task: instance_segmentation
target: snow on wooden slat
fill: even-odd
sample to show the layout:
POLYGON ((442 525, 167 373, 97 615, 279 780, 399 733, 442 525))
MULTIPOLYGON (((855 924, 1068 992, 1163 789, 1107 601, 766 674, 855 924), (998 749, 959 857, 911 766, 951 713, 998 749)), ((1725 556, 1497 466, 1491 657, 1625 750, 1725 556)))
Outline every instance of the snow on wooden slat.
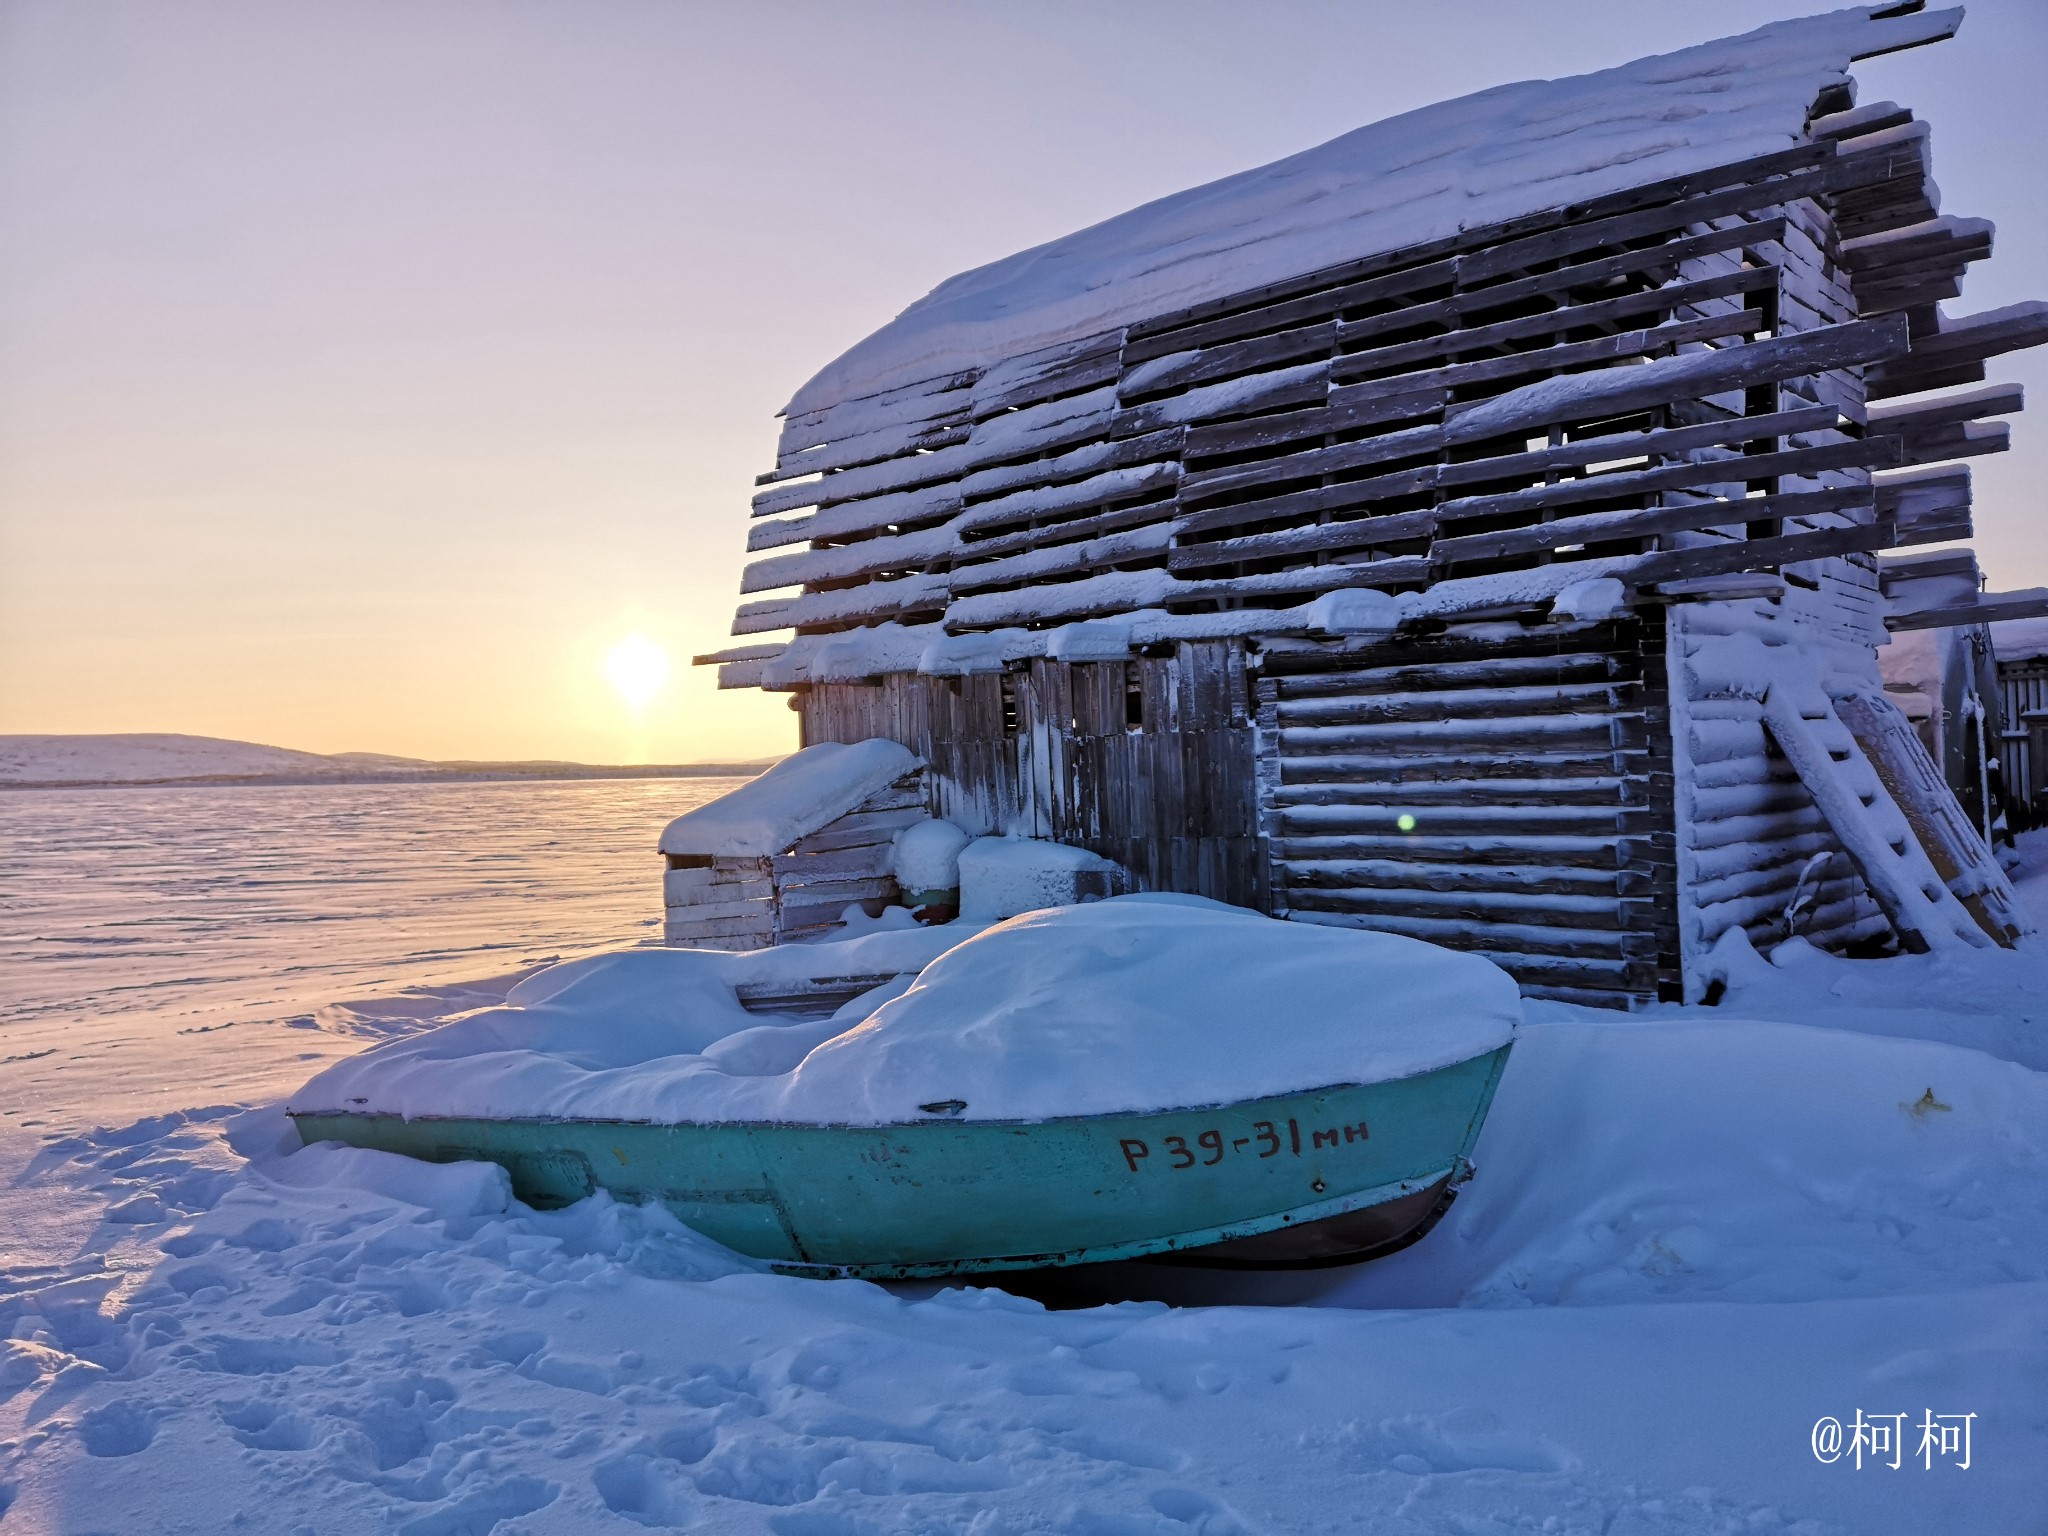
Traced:
POLYGON ((783 461, 810 449, 888 429, 924 424, 957 411, 969 398, 961 394, 980 378, 980 370, 968 370, 838 402, 824 410, 788 412, 779 435, 778 458, 783 461))
POLYGON ((1531 430, 1565 420, 1621 413, 1682 398, 1700 398, 1807 373, 1816 373, 1905 355, 1911 343, 1904 317, 1888 316, 1877 320, 1851 322, 1706 352, 1684 354, 1630 368, 1596 370, 1539 382, 1466 407, 1451 407, 1447 428, 1449 441, 1462 443, 1531 430))
POLYGON ((1737 524, 1756 519, 1854 513, 1873 510, 1873 493, 1868 486, 1851 486, 1825 491, 1789 492, 1762 497, 1707 500, 1654 508, 1563 517, 1533 527, 1436 539, 1431 548, 1433 562, 1441 564, 1468 560, 1495 559, 1619 539, 1637 538, 1737 524))
POLYGON ((967 442, 925 454, 911 454, 879 463, 841 471, 799 483, 772 486, 753 497, 753 514, 758 517, 890 490, 902 490, 957 477, 970 468, 1054 446, 1065 446, 1102 433, 1117 402, 1113 386, 1026 407, 978 422, 967 442))
POLYGON ((1943 316, 1938 331, 1914 338, 1910 354, 1871 371, 1868 397, 1877 400, 1939 387, 1947 373, 1980 364, 1990 357, 2048 342, 2048 301, 2030 301, 1962 318, 1943 316))

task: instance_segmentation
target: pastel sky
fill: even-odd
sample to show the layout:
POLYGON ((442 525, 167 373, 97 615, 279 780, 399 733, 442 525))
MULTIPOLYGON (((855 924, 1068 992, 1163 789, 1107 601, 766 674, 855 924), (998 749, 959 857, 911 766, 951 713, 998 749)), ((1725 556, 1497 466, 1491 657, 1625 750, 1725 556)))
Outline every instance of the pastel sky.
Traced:
MULTIPOLYGON (((0 7, 0 732, 189 731, 334 752, 674 761, 760 757, 794 745, 783 697, 720 692, 686 657, 727 643, 753 474, 772 460, 776 409, 816 368, 947 276, 1166 193, 1305 148, 1370 120, 1513 79, 1576 73, 1822 7, 1783 0, 1376 3, 1023 0, 1005 4, 491 0, 15 0, 0 7), (675 655, 677 675, 637 719, 603 675, 603 657, 635 632, 675 655)), ((1945 210, 1998 221, 1999 253, 1970 278, 1961 311, 2048 295, 2048 7, 2035 0, 1977 0, 1957 41, 1860 66, 1866 100, 1895 97, 1932 122, 1945 210)), ((2048 583, 2035 482, 2048 462, 2048 429, 2020 417, 2012 454, 1977 461, 1979 553, 1999 588, 2048 583)), ((2048 361, 1996 362, 1993 377, 2042 383, 2048 361)))

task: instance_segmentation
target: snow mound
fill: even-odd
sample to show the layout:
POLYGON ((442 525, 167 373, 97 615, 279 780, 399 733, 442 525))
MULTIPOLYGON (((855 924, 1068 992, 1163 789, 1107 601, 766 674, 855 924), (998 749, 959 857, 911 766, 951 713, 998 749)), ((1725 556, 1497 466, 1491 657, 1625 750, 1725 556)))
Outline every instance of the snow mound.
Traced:
POLYGON ((962 915, 990 920, 1007 919, 1046 908, 1074 905, 1087 896, 1110 896, 1119 867, 1089 850, 1040 839, 1008 837, 984 837, 973 840, 957 855, 962 915))
POLYGON ((1881 1038, 1794 1023, 1716 1016, 1645 1023, 1547 1005, 1521 1033, 1473 1158, 1481 1171, 1437 1234, 1407 1253, 1357 1271, 1342 1293, 1350 1305, 1502 1307, 1610 1305, 1673 1300, 1785 1302, 1949 1291, 2048 1278, 2048 1075, 1973 1050, 1927 1040, 1881 1038))
POLYGON ((1198 1106, 1334 1085, 1406 1077, 1470 1058, 1508 1042, 1522 1010, 1515 982, 1491 962, 1404 937, 1283 922, 1197 898, 1137 895, 1014 918, 945 953, 902 995, 810 1054, 793 1077, 790 1102, 866 1123, 916 1119, 920 1103, 964 1099, 964 1119, 1030 1119, 1198 1106), (1272 1028, 1279 999, 1285 999, 1284 1026, 1272 1028))
POLYGON ((894 840, 893 868, 900 889, 906 894, 957 890, 961 882, 959 863, 961 852, 971 843, 970 835, 950 821, 934 818, 919 822, 900 831, 894 840))
POLYGON ((413 1116, 879 1124, 920 1120, 920 1104, 963 1099, 964 1118, 1009 1120, 1166 1109, 1412 1075, 1481 1054, 1508 1041, 1522 1010, 1514 982, 1490 962, 1398 936, 1285 923, 1194 897, 1134 896, 1020 917, 978 934, 973 926, 883 933, 837 945, 830 961, 801 946, 819 974, 889 974, 926 946, 918 980, 857 999, 826 1020, 755 1014, 741 1008, 733 988, 763 975, 756 956, 681 950, 628 950, 551 967, 514 986, 504 1007, 487 1009, 328 1067, 294 1097, 294 1111, 392 1113, 413 1116), (1275 998, 1287 999, 1287 1028, 1270 1029, 1275 998))
POLYGON ((791 755, 746 784, 669 822, 658 846, 663 854, 747 857, 773 855, 857 807, 863 801, 919 766, 919 759, 900 743, 875 737, 855 744, 819 743, 791 755))
POLYGON ((1783 21, 1746 34, 1576 77, 1508 84, 1376 122, 1288 158, 1154 201, 1073 234, 951 278, 814 376, 784 408, 792 417, 870 394, 971 369, 1342 263, 1793 147, 1805 139, 1809 113, 1824 86, 1841 84, 1853 59, 1946 35, 1956 13, 1881 18, 1873 6, 1783 21))

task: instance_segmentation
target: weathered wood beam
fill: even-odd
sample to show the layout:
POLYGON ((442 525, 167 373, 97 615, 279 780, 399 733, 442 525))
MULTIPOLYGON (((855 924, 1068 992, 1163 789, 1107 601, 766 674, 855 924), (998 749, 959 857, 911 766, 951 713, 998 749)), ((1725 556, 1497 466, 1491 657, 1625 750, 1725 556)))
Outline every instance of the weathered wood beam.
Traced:
POLYGON ((1449 399, 1449 390, 1439 387, 1425 387, 1414 391, 1359 399, 1349 394, 1339 402, 1230 422, 1188 428, 1183 457, 1189 461, 1240 453, 1394 422, 1412 420, 1437 413, 1449 399))
POLYGON ((1784 476, 1804 476, 1837 469, 1887 468, 1901 463, 1902 449, 1897 438, 1881 437, 1773 452, 1670 464, 1647 470, 1610 473, 1493 495, 1447 501, 1436 509, 1441 522, 1465 521, 1668 490, 1757 481, 1784 476))
POLYGON ((1381 548, 1433 534, 1438 521, 1432 508, 1402 513, 1391 513, 1176 547, 1169 554, 1168 568, 1177 573, 1251 561, 1305 556, 1316 552, 1381 548))
MULTIPOLYGON (((1809 193, 1792 187, 1796 173, 1832 166, 1838 152, 1831 142, 1796 146, 1701 171, 1685 173, 1580 204, 1568 204, 1500 224, 1473 228, 1453 236, 1340 264, 1132 323, 1127 333, 1138 340, 1242 311, 1265 308, 1325 289, 1382 277, 1398 280, 1461 252, 1480 253, 1508 242, 1526 242, 1552 232, 1569 232, 1564 248, 1537 255, 1525 244, 1516 252, 1524 266, 1713 219, 1809 193), (1623 222, 1648 216, 1647 226, 1623 222), (1573 236, 1583 236, 1585 245, 1570 244, 1573 236)), ((1482 274, 1474 269, 1467 280, 1478 280, 1482 274)))
POLYGON ((1972 475, 1968 466, 1954 465, 1931 471, 1914 471, 1873 480, 1878 520, 1895 526, 1898 546, 1903 547, 1970 537, 1972 501, 1972 475))
MULTIPOLYGON (((1347 334, 1359 337, 1421 324, 1454 323, 1459 316, 1600 283, 1716 253, 1770 242, 1782 238, 1786 224, 1781 216, 1634 249, 1487 287, 1465 289, 1444 298, 1407 305, 1383 314, 1347 322, 1347 334)), ((1413 293, 1457 284, 1461 266, 1455 257, 1368 283, 1336 287, 1289 303, 1249 311, 1175 332, 1133 336, 1123 351, 1127 365, 1325 320, 1351 309, 1394 301, 1413 293)))
POLYGON ((1689 321, 1673 322, 1603 337, 1338 386, 1328 392, 1332 407, 1435 388, 1459 390, 1539 373, 1585 368, 1673 349, 1696 342, 1752 335, 1765 327, 1760 311, 1746 309, 1689 321))
POLYGON ((1930 628, 1975 625, 2012 619, 2048 617, 2048 587, 2005 593, 1983 593, 1972 603, 1888 614, 1884 618, 1886 629, 1896 632, 1930 628))
POLYGON ((1525 433, 1564 421, 1617 415, 1683 398, 1701 398, 1808 374, 1820 373, 1905 355, 1911 342, 1904 316, 1886 316, 1770 338, 1706 353, 1684 354, 1635 368, 1599 370, 1546 381, 1486 400, 1447 406, 1447 439, 1454 443, 1525 433))
POLYGON ((1551 552, 1566 546, 1588 545, 1763 520, 1857 512, 1873 508, 1873 493, 1867 485, 1815 491, 1782 493, 1760 497, 1697 502, 1643 510, 1585 515, 1526 527, 1436 540, 1429 552, 1433 565, 1443 566, 1465 561, 1503 559, 1519 555, 1551 552))
POLYGON ((2018 384, 2004 384, 1955 396, 1873 408, 1868 411, 1868 429, 1873 433, 1909 435, 1936 427, 2019 413, 2024 409, 2024 388, 2018 384))
POLYGON ((1914 338, 1909 356, 1873 369, 1866 379, 1868 398, 1876 400, 1938 387, 1929 380, 1951 370, 1978 365, 1990 357, 2048 342, 2048 302, 2032 301, 1960 319, 1944 319, 1941 331, 1914 338))
POLYGON ((1890 547, 1897 542, 1890 527, 1879 523, 1757 539, 1730 540, 1727 544, 1658 553, 1642 557, 1620 575, 1627 585, 1638 591, 1661 582, 1750 570, 1890 547))
MULTIPOLYGON (((1540 313, 1408 342, 1341 354, 1333 365, 1332 379, 1342 384, 1369 372, 1423 363, 1533 338, 1612 325, 1648 314, 1663 314, 1734 296, 1775 290, 1779 278, 1776 269, 1760 266, 1540 313)), ((1338 326, 1338 346, 1347 341, 1347 328, 1338 326)))

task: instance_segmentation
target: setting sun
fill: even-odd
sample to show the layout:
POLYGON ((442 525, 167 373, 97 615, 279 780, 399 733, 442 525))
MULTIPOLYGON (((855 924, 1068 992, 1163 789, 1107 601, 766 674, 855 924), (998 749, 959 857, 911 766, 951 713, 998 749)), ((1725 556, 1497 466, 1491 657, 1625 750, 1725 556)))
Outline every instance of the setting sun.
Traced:
POLYGON ((604 665, 605 675, 624 701, 636 712, 644 709, 661 691, 668 681, 671 669, 668 652, 644 635, 634 634, 622 640, 607 654, 604 665))

